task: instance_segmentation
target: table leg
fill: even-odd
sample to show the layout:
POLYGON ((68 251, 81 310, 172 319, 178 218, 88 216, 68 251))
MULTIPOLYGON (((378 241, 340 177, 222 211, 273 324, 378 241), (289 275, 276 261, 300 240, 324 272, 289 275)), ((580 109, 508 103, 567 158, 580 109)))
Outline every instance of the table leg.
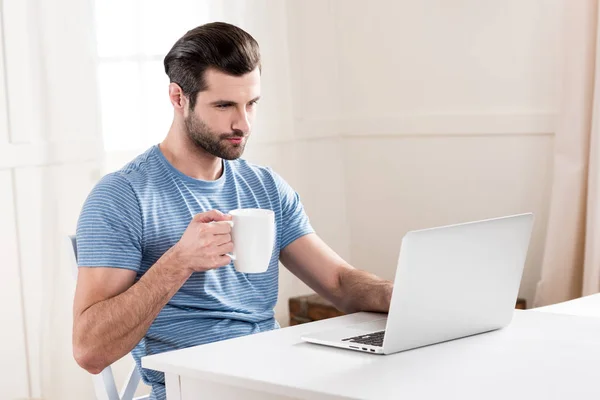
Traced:
POLYGON ((166 395, 167 400, 182 400, 181 389, 180 376, 176 374, 169 373, 165 373, 166 395))

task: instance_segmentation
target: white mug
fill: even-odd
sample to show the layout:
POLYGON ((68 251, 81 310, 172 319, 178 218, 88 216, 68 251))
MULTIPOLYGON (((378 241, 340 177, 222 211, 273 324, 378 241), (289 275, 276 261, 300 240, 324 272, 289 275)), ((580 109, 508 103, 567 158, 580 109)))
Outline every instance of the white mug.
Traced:
POLYGON ((233 253, 230 256, 234 262, 235 269, 239 272, 248 273, 259 273, 264 272, 268 269, 272 255, 275 241, 275 218, 273 210, 261 209, 249 209, 238 209, 228 212, 232 217, 232 239, 234 247, 233 253))

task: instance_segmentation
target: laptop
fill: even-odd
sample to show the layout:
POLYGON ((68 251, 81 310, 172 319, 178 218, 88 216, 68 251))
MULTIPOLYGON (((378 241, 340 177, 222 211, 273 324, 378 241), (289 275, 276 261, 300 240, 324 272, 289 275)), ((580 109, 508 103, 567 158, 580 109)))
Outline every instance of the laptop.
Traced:
POLYGON ((508 325, 512 320, 530 240, 534 218, 532 213, 509 216, 408 232, 402 239, 389 313, 387 317, 368 322, 325 331, 315 332, 302 336, 302 341, 375 354, 391 354, 499 329, 508 325))

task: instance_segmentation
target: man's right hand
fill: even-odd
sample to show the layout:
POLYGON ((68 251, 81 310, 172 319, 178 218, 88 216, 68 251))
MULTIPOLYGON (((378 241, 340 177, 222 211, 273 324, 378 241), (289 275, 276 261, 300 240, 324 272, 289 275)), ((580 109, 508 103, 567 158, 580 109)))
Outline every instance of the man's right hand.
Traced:
POLYGON ((231 258, 226 254, 233 251, 233 245, 231 235, 231 222, 232 217, 224 214, 216 210, 212 210, 207 212, 195 215, 178 242, 174 247, 174 254, 178 261, 192 272, 202 272, 227 265, 231 262, 231 258))

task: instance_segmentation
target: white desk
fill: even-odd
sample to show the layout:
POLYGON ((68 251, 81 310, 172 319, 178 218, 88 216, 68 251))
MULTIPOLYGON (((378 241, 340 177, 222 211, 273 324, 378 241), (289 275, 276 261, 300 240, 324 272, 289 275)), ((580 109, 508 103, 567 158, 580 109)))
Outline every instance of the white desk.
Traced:
POLYGON ((560 303, 548 306, 531 309, 531 311, 542 312, 546 312, 571 315, 593 317, 600 317, 600 293, 560 303))
POLYGON ((168 400, 207 399, 236 399, 259 400, 300 398, 307 399, 500 399, 505 400, 532 399, 600 399, 600 319, 531 311, 516 311, 510 327, 502 330, 386 356, 375 355, 305 343, 299 339, 302 333, 376 319, 378 314, 360 313, 211 344, 146 357, 141 361, 144 367, 165 372, 168 400))

